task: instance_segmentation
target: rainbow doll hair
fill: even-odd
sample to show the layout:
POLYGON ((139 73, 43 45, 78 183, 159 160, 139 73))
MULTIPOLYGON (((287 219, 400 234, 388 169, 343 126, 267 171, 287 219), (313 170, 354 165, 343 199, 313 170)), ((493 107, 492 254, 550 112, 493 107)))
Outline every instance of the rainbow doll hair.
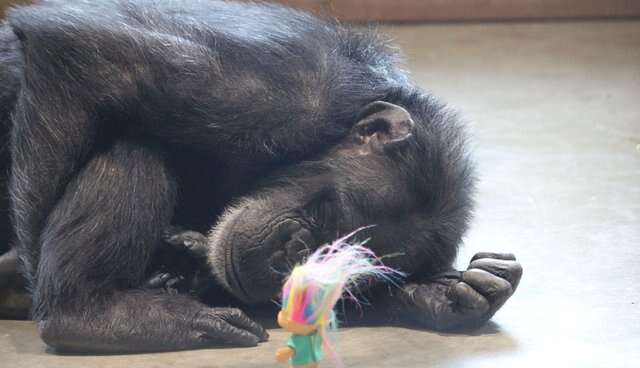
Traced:
POLYGON ((283 287, 281 309, 285 312, 289 319, 295 322, 316 327, 325 349, 337 358, 329 337, 337 328, 337 322, 333 308, 343 296, 357 302, 356 294, 358 285, 377 279, 390 281, 403 274, 384 265, 373 251, 363 246, 368 240, 352 244, 346 241, 361 229, 359 229, 329 244, 323 246, 318 249, 302 264, 295 266, 283 287))

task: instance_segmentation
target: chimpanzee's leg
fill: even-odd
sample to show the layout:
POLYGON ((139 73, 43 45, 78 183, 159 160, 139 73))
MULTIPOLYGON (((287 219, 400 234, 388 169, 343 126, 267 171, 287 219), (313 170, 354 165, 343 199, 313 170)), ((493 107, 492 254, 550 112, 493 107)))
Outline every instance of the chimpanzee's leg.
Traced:
POLYGON ((72 180, 48 217, 40 238, 41 248, 33 297, 41 335, 47 344, 61 351, 103 352, 168 350, 208 346, 216 344, 253 345, 266 337, 265 331, 236 309, 211 309, 188 297, 169 295, 140 290, 150 256, 172 216, 175 199, 175 180, 165 164, 161 153, 144 142, 118 141, 110 147, 92 157, 72 180))

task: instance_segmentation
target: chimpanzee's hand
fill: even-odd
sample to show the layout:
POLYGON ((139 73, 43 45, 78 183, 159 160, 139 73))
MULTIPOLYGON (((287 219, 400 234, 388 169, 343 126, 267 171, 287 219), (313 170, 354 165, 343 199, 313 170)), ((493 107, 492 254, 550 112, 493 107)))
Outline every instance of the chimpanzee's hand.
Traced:
POLYGON ((185 230, 179 227, 172 226, 165 230, 163 237, 164 242, 178 249, 187 249, 193 256, 205 258, 208 252, 208 244, 206 236, 203 234, 195 231, 185 230))
POLYGON ((143 287, 146 289, 164 289, 168 294, 173 295, 184 293, 190 291, 190 284, 185 280, 184 276, 178 275, 174 275, 167 272, 160 271, 153 274, 144 282, 143 287))
POLYGON ((180 295, 174 296, 146 291, 128 291, 114 293, 110 302, 100 306, 88 305, 88 314, 53 314, 38 324, 40 335, 47 344, 59 352, 89 352, 112 353, 158 351, 204 348, 218 346, 253 346, 268 339, 268 334, 264 328, 244 314, 239 308, 209 308, 192 298, 180 295))
POLYGON ((206 255, 208 251, 208 243, 205 235, 195 231, 186 230, 180 227, 171 226, 162 233, 162 239, 165 244, 158 254, 155 267, 143 284, 144 289, 163 289, 169 294, 195 294, 202 287, 206 287, 209 280, 209 270, 207 266, 206 255))
POLYGON ((491 318, 516 290, 522 274, 522 268, 512 254, 478 253, 473 257, 467 270, 460 272, 450 272, 437 275, 425 283, 413 283, 403 286, 400 296, 402 303, 400 318, 421 324, 422 326, 439 330, 452 330, 479 326, 491 318))

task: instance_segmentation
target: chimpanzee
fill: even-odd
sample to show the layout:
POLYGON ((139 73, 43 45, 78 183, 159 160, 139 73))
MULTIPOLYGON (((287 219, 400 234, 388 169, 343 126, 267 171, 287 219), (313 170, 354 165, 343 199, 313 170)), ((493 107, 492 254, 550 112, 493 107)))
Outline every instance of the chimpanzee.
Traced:
POLYGON ((361 233, 385 263, 409 275, 398 288, 370 288, 371 306, 363 313, 374 323, 392 323, 444 330, 475 326, 488 320, 514 292, 522 271, 512 254, 476 254, 467 271, 453 271, 452 263, 471 214, 474 177, 460 122, 446 106, 411 82, 399 65, 398 51, 374 31, 356 29, 276 5, 203 0, 185 2, 148 0, 44 0, 35 5, 11 9, 0 33, 1 120, 10 130, 11 173, 8 186, 16 245, 33 300, 32 314, 44 342, 60 351, 109 352, 185 349, 221 345, 254 345, 268 337, 264 329, 238 309, 213 301, 209 306, 187 294, 166 293, 144 287, 162 243, 163 233, 174 226, 196 231, 168 235, 178 244, 215 224, 205 248, 216 280, 238 300, 251 305, 275 298, 286 269, 313 248, 362 225, 374 225, 361 233))

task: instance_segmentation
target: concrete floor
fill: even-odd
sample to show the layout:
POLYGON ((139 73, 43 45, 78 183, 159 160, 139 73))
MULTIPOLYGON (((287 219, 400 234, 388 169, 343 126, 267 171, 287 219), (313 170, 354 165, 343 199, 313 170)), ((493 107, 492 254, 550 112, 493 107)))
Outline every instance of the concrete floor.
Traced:
MULTIPOLYGON (((460 109, 470 122, 481 179, 477 216, 458 261, 464 268, 473 252, 484 250, 515 252, 526 270, 518 291, 487 327, 471 335, 449 335, 395 328, 344 329, 339 333, 345 367, 630 367, 640 364, 640 239, 640 21, 516 24, 435 25, 385 28, 403 47, 416 80, 460 109)), ((271 340, 255 348, 212 350, 118 356, 56 356, 47 352, 32 323, 0 321, 0 367, 283 367, 273 362, 274 350, 285 342, 286 334, 274 329, 271 340)))

